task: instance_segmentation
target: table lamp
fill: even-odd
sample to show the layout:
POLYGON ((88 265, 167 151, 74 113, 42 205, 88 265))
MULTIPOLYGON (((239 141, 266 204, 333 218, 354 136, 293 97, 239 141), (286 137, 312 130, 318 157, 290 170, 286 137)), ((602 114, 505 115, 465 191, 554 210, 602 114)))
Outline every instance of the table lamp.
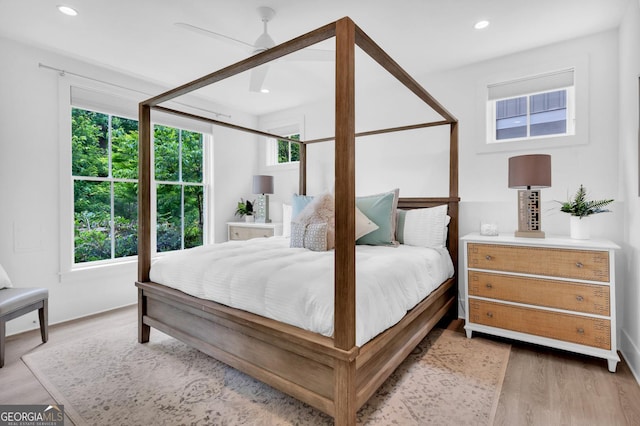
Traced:
POLYGON ((518 192, 518 229, 515 233, 515 237, 523 237, 544 238, 545 234, 541 229, 541 207, 540 188, 551 187, 551 155, 540 154, 538 155, 524 155, 509 158, 509 180, 508 184, 509 188, 521 189, 518 192))
POLYGON ((265 175, 255 175, 253 178, 253 193, 258 195, 255 218, 255 221, 259 223, 270 223, 269 214, 269 203, 268 194, 273 194, 274 185, 273 182, 273 176, 265 175))

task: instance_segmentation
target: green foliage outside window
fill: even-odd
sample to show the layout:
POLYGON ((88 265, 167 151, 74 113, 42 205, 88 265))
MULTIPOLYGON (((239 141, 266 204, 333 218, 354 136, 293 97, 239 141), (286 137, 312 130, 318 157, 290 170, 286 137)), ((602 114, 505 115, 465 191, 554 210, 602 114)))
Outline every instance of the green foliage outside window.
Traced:
MULTIPOLYGON (((137 255, 137 235, 138 207, 137 203, 138 155, 138 121, 75 108, 72 112, 72 173, 74 180, 74 262, 78 263, 137 255)), ((203 205, 204 201, 202 147, 202 134, 161 126, 155 126, 156 179, 164 182, 158 186, 158 248, 162 251, 192 247, 203 244, 203 205)))
MULTIPOLYGON (((299 144, 291 142, 287 140, 277 139, 278 147, 278 164, 280 164, 300 161, 300 151, 299 144)), ((287 137, 290 139, 296 140, 300 140, 300 134, 294 134, 287 137)))

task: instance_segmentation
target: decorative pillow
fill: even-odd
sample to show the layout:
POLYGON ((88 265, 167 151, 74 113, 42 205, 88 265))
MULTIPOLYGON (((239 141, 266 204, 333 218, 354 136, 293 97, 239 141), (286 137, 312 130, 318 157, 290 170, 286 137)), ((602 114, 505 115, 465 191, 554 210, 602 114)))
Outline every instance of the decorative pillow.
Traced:
MULTIPOLYGON (((369 218, 357 207, 355 209, 356 240, 380 228, 376 223, 369 218)), ((335 200, 331 194, 323 194, 331 196, 332 210, 330 216, 327 211, 327 219, 329 234, 333 238, 328 241, 333 241, 329 247, 329 249, 334 248, 335 236, 335 200)), ((300 206, 304 205, 303 210, 314 200, 314 196, 302 196, 294 195, 294 198, 299 205, 300 206)), ((304 217, 299 215, 302 211, 296 215, 293 215, 293 210, 292 212, 295 222, 301 223, 308 220, 305 213, 304 217)), ((284 223, 283 228, 283 235, 288 236, 285 233, 287 223, 285 214, 283 212, 283 219, 284 223)))
POLYGON ((355 209, 356 240, 380 228, 379 226, 370 219, 357 207, 355 209))
POLYGON ((357 244, 376 245, 396 245, 399 243, 395 240, 397 208, 399 189, 394 189, 392 191, 380 194, 358 197, 356 199, 356 205, 368 218, 378 225, 378 229, 363 236, 356 241, 357 244))
POLYGON ((430 208, 407 210, 398 210, 398 216, 397 237, 399 242, 403 244, 414 246, 438 248, 446 246, 447 230, 448 222, 451 218, 447 215, 448 205, 442 205, 430 208))
MULTIPOLYGON (((296 216, 294 216, 293 223, 305 225, 321 223, 327 224, 326 232, 327 234, 327 250, 333 249, 335 245, 335 208, 333 195, 329 193, 324 193, 313 198, 301 212, 296 216)), ((293 233, 293 224, 292 225, 292 235, 293 233)))
POLYGON ((315 251, 327 251, 327 223, 321 223, 305 225, 299 223, 293 222, 291 229, 291 238, 290 247, 305 248, 315 251))
POLYGON ((10 280, 8 275, 1 265, 0 266, 0 289, 5 288, 11 288, 12 284, 10 280))
POLYGON ((285 237, 290 237, 291 235, 292 210, 292 206, 287 204, 283 204, 283 234, 281 234, 285 237))
POLYGON ((296 219, 296 218, 302 211, 314 198, 313 196, 302 195, 294 194, 292 198, 292 219, 296 219))

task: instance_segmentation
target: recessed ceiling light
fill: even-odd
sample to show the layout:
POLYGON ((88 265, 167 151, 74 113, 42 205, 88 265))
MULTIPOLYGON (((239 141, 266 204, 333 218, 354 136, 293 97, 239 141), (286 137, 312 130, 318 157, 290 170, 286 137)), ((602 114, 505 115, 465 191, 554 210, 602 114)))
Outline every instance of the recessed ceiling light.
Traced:
POLYGON ((58 7, 57 5, 58 10, 62 13, 69 16, 74 16, 78 15, 78 12, 74 9, 71 7, 63 5, 59 5, 58 7))
POLYGON ((490 22, 486 20, 482 20, 475 23, 474 28, 479 30, 482 29, 486 28, 489 26, 490 22))
POLYGON ((270 91, 269 89, 265 88, 264 88, 259 91, 262 93, 269 93, 270 91))

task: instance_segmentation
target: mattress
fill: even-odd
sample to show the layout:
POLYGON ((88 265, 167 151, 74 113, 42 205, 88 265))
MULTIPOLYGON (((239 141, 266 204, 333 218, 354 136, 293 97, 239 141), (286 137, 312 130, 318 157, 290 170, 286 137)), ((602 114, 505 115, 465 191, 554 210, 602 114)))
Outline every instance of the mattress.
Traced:
MULTIPOLYGON (((213 301, 331 337, 334 329, 334 251, 316 252, 301 248, 289 248, 289 237, 272 237, 208 245, 162 255, 151 264, 150 279, 154 282, 179 290, 196 297, 213 301)), ((357 245, 356 250, 356 345, 361 346, 383 331, 400 321, 406 313, 453 275, 454 269, 448 250, 403 245, 392 247, 357 245)))

